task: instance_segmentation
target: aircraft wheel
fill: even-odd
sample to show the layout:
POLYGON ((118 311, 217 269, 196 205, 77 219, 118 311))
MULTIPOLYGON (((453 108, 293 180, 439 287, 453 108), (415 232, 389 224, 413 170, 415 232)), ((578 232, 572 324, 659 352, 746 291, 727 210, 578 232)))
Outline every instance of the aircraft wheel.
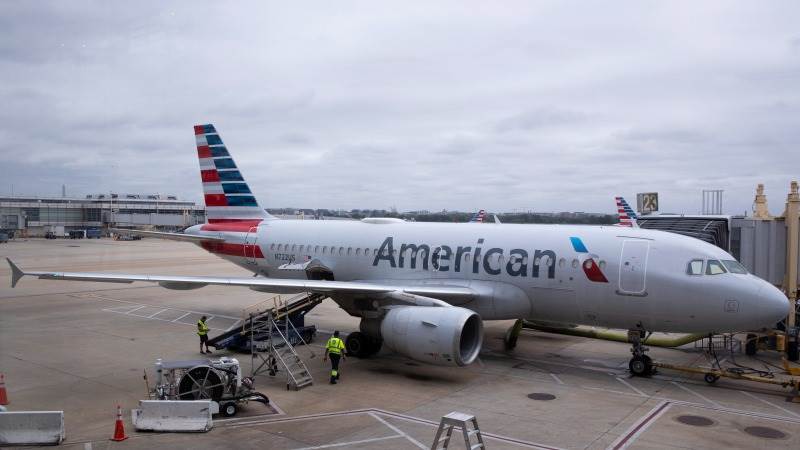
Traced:
POLYGON ((363 358, 370 355, 370 341, 368 336, 360 332, 354 332, 349 334, 345 342, 346 351, 348 356, 353 356, 359 358, 363 358))
POLYGON ((637 356, 632 358, 629 363, 629 370, 634 376, 647 377, 651 375, 653 370, 652 362, 651 358, 645 355, 637 356))
POLYGON ((382 346, 382 339, 372 338, 373 337, 368 337, 370 343, 369 346, 369 355, 373 355, 378 353, 380 350, 382 346))
POLYGON ((704 379, 708 384, 712 384, 716 382, 719 378, 719 377, 711 373, 707 373, 704 375, 704 379))

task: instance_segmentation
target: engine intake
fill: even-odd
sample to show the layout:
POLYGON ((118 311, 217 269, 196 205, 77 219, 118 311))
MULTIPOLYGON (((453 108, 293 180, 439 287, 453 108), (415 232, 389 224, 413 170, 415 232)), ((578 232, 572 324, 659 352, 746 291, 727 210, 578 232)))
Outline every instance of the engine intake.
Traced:
POLYGON ((472 363, 477 357, 481 349, 483 337, 483 325, 480 316, 473 311, 458 307, 435 307, 401 306, 390 309, 381 322, 380 330, 384 345, 401 354, 415 360, 435 365, 462 366, 472 363))

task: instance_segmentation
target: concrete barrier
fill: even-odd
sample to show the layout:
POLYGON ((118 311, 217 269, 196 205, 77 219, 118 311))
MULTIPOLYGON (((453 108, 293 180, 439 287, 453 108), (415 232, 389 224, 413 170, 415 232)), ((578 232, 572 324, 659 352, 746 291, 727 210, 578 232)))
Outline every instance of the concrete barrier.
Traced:
POLYGON ((9 411, 0 413, 0 445, 58 445, 65 439, 64 418, 63 411, 9 411))
POLYGON ((213 427, 212 416, 212 406, 210 400, 185 401, 157 400, 142 400, 139 404, 139 409, 132 410, 132 421, 136 430, 145 431, 184 432, 207 432, 213 427))

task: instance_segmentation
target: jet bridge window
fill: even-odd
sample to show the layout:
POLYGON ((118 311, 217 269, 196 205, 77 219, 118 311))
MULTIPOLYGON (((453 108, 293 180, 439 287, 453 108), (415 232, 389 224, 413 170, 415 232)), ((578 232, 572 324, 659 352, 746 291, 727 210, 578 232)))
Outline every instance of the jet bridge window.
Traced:
POLYGON ((699 259, 694 259, 696 260, 692 260, 688 263, 687 270, 687 275, 703 275, 703 260, 699 259))
POLYGON ((742 264, 737 261, 733 260, 722 260, 723 265, 725 266, 730 273, 739 274, 747 274, 748 272, 746 268, 742 264))
POLYGON ((708 260, 706 268, 706 275, 713 275, 722 274, 726 273, 726 270, 722 264, 717 260, 708 260))

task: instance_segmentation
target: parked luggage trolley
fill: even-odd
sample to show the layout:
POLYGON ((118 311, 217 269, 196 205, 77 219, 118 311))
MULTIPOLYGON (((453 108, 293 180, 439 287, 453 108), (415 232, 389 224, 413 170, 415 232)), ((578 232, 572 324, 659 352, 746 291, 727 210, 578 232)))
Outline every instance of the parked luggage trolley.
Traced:
MULTIPOLYGON (((156 383, 153 389, 148 388, 150 398, 156 400, 201 400, 208 399, 212 400, 212 414, 221 413, 225 416, 232 416, 236 414, 241 404, 251 401, 258 402, 268 405, 269 401, 268 396, 254 390, 254 380, 250 377, 242 377, 239 362, 236 358, 223 357, 218 359, 203 359, 183 361, 163 361, 159 359, 155 362, 156 383)), ((147 377, 145 373, 145 381, 147 384, 147 377)))

